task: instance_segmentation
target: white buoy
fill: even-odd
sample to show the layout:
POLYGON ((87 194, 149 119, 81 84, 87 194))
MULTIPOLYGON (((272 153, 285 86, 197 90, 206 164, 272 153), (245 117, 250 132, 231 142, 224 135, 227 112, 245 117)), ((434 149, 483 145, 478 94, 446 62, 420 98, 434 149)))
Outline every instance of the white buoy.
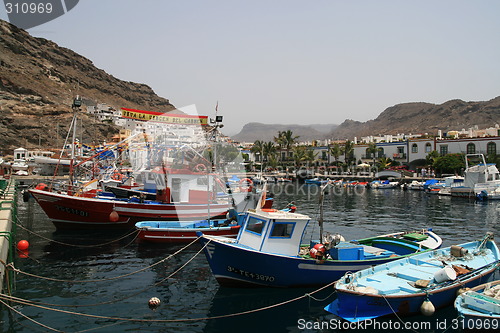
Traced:
POLYGON ((421 313, 425 316, 432 316, 435 312, 435 308, 433 304, 427 298, 422 304, 420 309, 421 313))
POLYGON ((156 297, 152 297, 148 302, 149 307, 153 309, 155 309, 159 306, 161 302, 159 298, 156 297))

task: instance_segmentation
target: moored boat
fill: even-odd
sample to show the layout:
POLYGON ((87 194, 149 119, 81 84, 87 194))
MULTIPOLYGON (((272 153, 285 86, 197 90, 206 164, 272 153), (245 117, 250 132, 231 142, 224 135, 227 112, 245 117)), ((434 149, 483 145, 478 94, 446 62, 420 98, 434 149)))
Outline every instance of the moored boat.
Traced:
POLYGON ((142 241, 156 243, 188 243, 198 238, 197 232, 202 232, 207 235, 235 238, 239 232, 241 221, 245 214, 243 213, 238 214, 231 210, 231 215, 224 219, 212 220, 188 221, 146 221, 138 222, 134 225, 138 231, 138 238, 142 241))
MULTIPOLYGON (((442 239, 429 229, 407 232, 399 232, 347 242, 339 235, 324 234, 322 230, 322 209, 320 206, 320 238, 323 243, 312 241, 307 245, 302 244, 302 238, 311 218, 307 215, 270 209, 249 210, 236 239, 199 234, 201 243, 206 246, 204 250, 213 274, 221 285, 240 286, 296 287, 325 285, 339 278, 347 271, 354 271, 395 260, 404 256, 410 256, 422 251, 428 251, 440 247, 442 239)), ((320 194, 324 194, 324 185, 320 194)))
POLYGON ((455 300, 454 305, 461 319, 460 320, 463 329, 497 329, 500 321, 500 280, 496 280, 472 288, 459 295, 455 300))
POLYGON ((347 273, 336 283, 337 299, 327 306, 326 310, 337 315, 350 322, 357 322, 392 314, 403 315, 415 314, 421 312, 429 316, 436 309, 452 304, 455 299, 457 291, 462 288, 476 286, 487 281, 499 266, 500 253, 491 233, 487 234, 482 240, 471 242, 433 251, 429 251, 374 267, 369 268, 353 273, 347 273))

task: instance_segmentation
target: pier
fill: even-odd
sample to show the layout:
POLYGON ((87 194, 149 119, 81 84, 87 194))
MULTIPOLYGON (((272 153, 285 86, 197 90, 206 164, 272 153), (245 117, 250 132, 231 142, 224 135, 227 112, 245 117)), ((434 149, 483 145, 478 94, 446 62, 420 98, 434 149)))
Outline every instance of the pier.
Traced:
POLYGON ((0 278, 2 282, 2 290, 4 285, 3 283, 6 271, 6 264, 12 261, 12 257, 14 248, 14 237, 13 232, 15 231, 13 227, 17 212, 17 208, 16 181, 13 177, 9 179, 0 179, 0 255, 1 264, 0 267, 0 278))

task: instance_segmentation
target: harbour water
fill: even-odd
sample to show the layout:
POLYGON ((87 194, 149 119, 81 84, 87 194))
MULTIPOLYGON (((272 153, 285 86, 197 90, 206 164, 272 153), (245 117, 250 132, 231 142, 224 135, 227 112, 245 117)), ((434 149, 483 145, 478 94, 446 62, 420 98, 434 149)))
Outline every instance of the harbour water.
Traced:
MULTIPOLYGON (((154 245, 137 243, 134 234, 93 232, 58 232, 33 199, 25 203, 20 195, 17 240, 26 239, 31 244, 27 258, 16 257, 15 267, 21 271, 15 275, 12 296, 31 301, 32 305, 10 302, 11 311, 2 305, 0 328, 2 332, 46 332, 54 330, 68 332, 250 332, 339 332, 347 328, 322 309, 336 297, 331 287, 314 294, 315 288, 303 289, 271 289, 265 288, 243 289, 220 287, 212 276, 200 245, 154 245), (162 304, 154 311, 147 306, 150 297, 158 297, 162 304)), ((361 188, 331 188, 325 198, 325 231, 339 233, 349 240, 396 231, 430 227, 443 238, 443 247, 483 238, 486 231, 492 231, 500 240, 500 201, 478 202, 427 194, 419 191, 404 191, 399 189, 377 190, 361 188)), ((368 326, 356 327, 362 330, 381 330, 429 332, 457 331, 461 326, 454 308, 438 310, 433 317, 418 316, 399 319, 395 317, 381 319, 368 326), (411 330, 403 329, 403 321, 411 330)), ((294 200, 300 213, 309 214, 313 220, 303 240, 317 239, 317 227, 319 186, 293 183, 269 185, 270 192, 274 194, 276 209, 294 200)))

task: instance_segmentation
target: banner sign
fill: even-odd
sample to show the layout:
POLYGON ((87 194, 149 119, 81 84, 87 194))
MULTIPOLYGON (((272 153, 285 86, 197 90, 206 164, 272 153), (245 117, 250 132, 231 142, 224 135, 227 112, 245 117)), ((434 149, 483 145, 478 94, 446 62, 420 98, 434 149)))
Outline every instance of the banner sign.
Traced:
POLYGON ((161 122, 166 123, 188 125, 208 125, 208 116, 198 116, 181 114, 169 113, 156 112, 150 111, 138 110, 125 108, 121 108, 122 117, 137 120, 146 121, 161 122))

